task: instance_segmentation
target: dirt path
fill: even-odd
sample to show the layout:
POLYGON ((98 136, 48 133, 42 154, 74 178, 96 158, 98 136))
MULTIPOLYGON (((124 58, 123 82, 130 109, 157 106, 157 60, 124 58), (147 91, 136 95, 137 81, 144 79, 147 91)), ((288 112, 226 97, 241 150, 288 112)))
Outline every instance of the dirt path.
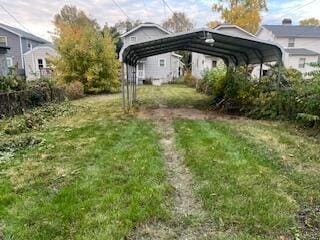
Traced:
POLYGON ((173 119, 177 118, 194 119, 207 119, 208 115, 204 112, 194 109, 176 109, 160 108, 146 111, 141 111, 137 114, 139 118, 150 119, 155 122, 157 130, 161 137, 160 143, 164 153, 166 170, 169 183, 173 186, 174 190, 172 218, 169 222, 158 222, 148 223, 137 228, 128 239, 179 239, 183 240, 206 239, 212 239, 217 233, 214 229, 214 225, 211 223, 207 214, 201 207, 201 202, 196 197, 193 192, 195 186, 190 172, 183 162, 183 154, 178 151, 175 144, 176 143, 173 125, 173 119))

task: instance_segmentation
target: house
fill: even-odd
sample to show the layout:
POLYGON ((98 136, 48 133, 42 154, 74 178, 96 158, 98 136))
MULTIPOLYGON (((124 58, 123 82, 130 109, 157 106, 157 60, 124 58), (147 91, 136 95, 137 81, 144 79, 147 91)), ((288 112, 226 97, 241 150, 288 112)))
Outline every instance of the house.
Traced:
POLYGON ((16 66, 19 74, 26 75, 27 79, 31 80, 40 75, 40 73, 47 65, 46 61, 48 57, 47 54, 51 54, 54 50, 48 41, 27 32, 14 27, 13 27, 0 23, 0 46, 7 47, 6 60, 6 67, 8 68, 16 66), (42 46, 46 46, 45 50, 43 50, 42 46), (33 55, 33 59, 29 57, 33 55))
MULTIPOLYGON (((182 69, 182 61, 181 63, 182 56, 179 55, 173 52, 162 54, 145 58, 140 60, 137 65, 136 69, 137 79, 137 83, 141 84, 147 80, 150 80, 153 84, 158 85, 169 82, 179 77, 181 73, 182 69)), ((123 52, 125 48, 131 44, 152 40, 171 34, 171 33, 159 25, 152 23, 144 23, 121 35, 121 39, 123 43, 120 53, 120 60, 122 61, 121 57, 123 52)))
MULTIPOLYGON (((277 43, 284 48, 284 54, 283 58, 284 66, 288 68, 292 68, 296 69, 305 74, 313 70, 313 67, 310 66, 310 63, 315 63, 319 62, 320 58, 320 27, 316 26, 304 26, 292 25, 292 21, 289 19, 284 19, 281 25, 262 25, 256 35, 259 39, 277 43)), ((264 70, 268 68, 265 65, 264 70)))
POLYGON ((0 76, 4 76, 8 73, 7 60, 7 52, 10 48, 6 46, 1 46, 0 44, 0 76))
POLYGON ((51 75, 52 74, 52 70, 50 66, 50 58, 58 56, 57 55, 57 53, 53 45, 48 43, 49 44, 42 44, 30 49, 28 52, 24 53, 25 74, 28 80, 33 80, 38 79, 41 77, 47 77, 51 75))
MULTIPOLYGON (((213 68, 220 67, 224 67, 225 65, 222 59, 218 57, 211 56, 193 52, 192 55, 192 75, 197 78, 201 79, 203 76, 204 72, 213 68)), ((256 38, 255 35, 254 35, 239 27, 235 25, 229 24, 221 24, 214 28, 215 31, 225 34, 233 36, 244 37, 248 38, 249 37, 256 38)))

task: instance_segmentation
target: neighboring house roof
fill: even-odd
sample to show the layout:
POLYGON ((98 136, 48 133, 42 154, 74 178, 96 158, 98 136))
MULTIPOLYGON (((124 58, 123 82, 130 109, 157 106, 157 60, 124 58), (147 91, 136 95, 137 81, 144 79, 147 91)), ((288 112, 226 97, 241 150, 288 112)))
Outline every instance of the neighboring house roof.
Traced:
POLYGON ((215 30, 219 30, 223 28, 235 28, 245 33, 250 36, 255 38, 256 36, 253 34, 238 26, 233 24, 221 24, 217 25, 214 29, 215 30))
POLYGON ((45 48, 49 48, 55 50, 55 48, 53 44, 48 43, 46 44, 42 44, 33 48, 23 54, 26 55, 27 55, 37 50, 38 49, 45 48))
POLYGON ((155 27, 159 29, 167 34, 171 34, 171 32, 170 32, 159 25, 154 23, 145 23, 141 24, 127 32, 121 35, 121 39, 122 38, 134 32, 143 27, 155 27))
POLYGON ((263 25, 262 27, 272 32, 275 36, 276 37, 294 37, 313 38, 320 38, 320 27, 318 26, 309 26, 289 25, 263 25))
POLYGON ((32 40, 43 43, 50 43, 47 40, 43 39, 32 34, 17 28, 0 23, 0 28, 2 28, 10 32, 22 37, 23 38, 27 39, 32 40))
POLYGON ((295 56, 316 56, 320 55, 320 53, 315 52, 304 48, 291 48, 289 49, 285 49, 286 52, 290 54, 288 55, 295 56))

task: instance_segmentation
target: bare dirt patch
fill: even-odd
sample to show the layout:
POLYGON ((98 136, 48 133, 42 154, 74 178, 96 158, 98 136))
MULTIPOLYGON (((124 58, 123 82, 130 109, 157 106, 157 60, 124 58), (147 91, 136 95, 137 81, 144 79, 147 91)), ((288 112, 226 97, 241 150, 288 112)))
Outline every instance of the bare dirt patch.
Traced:
POLYGON ((211 111, 206 111, 193 108, 159 108, 157 109, 142 109, 136 113, 138 118, 145 119, 150 119, 155 121, 160 120, 165 121, 163 120, 169 121, 175 119, 199 120, 242 120, 246 118, 238 116, 225 114, 219 112, 211 111))

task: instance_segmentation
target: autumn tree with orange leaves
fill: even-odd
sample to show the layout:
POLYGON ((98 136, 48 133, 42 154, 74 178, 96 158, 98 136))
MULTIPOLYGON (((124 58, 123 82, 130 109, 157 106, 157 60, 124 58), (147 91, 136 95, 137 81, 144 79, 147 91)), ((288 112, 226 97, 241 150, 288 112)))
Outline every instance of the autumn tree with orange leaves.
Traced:
POLYGON ((220 13, 223 21, 228 24, 234 24, 254 34, 258 31, 262 19, 261 16, 261 11, 267 11, 267 5, 266 0, 218 0, 218 3, 215 3, 212 8, 214 12, 220 13))
POLYGON ((96 21, 90 18, 82 11, 72 6, 64 6, 60 12, 54 17, 55 31, 54 41, 59 57, 53 61, 55 67, 55 71, 58 81, 64 84, 70 84, 74 82, 81 82, 86 93, 113 92, 118 91, 120 86, 119 75, 119 70, 120 64, 117 58, 114 45, 111 34, 106 30, 102 33, 96 21))

